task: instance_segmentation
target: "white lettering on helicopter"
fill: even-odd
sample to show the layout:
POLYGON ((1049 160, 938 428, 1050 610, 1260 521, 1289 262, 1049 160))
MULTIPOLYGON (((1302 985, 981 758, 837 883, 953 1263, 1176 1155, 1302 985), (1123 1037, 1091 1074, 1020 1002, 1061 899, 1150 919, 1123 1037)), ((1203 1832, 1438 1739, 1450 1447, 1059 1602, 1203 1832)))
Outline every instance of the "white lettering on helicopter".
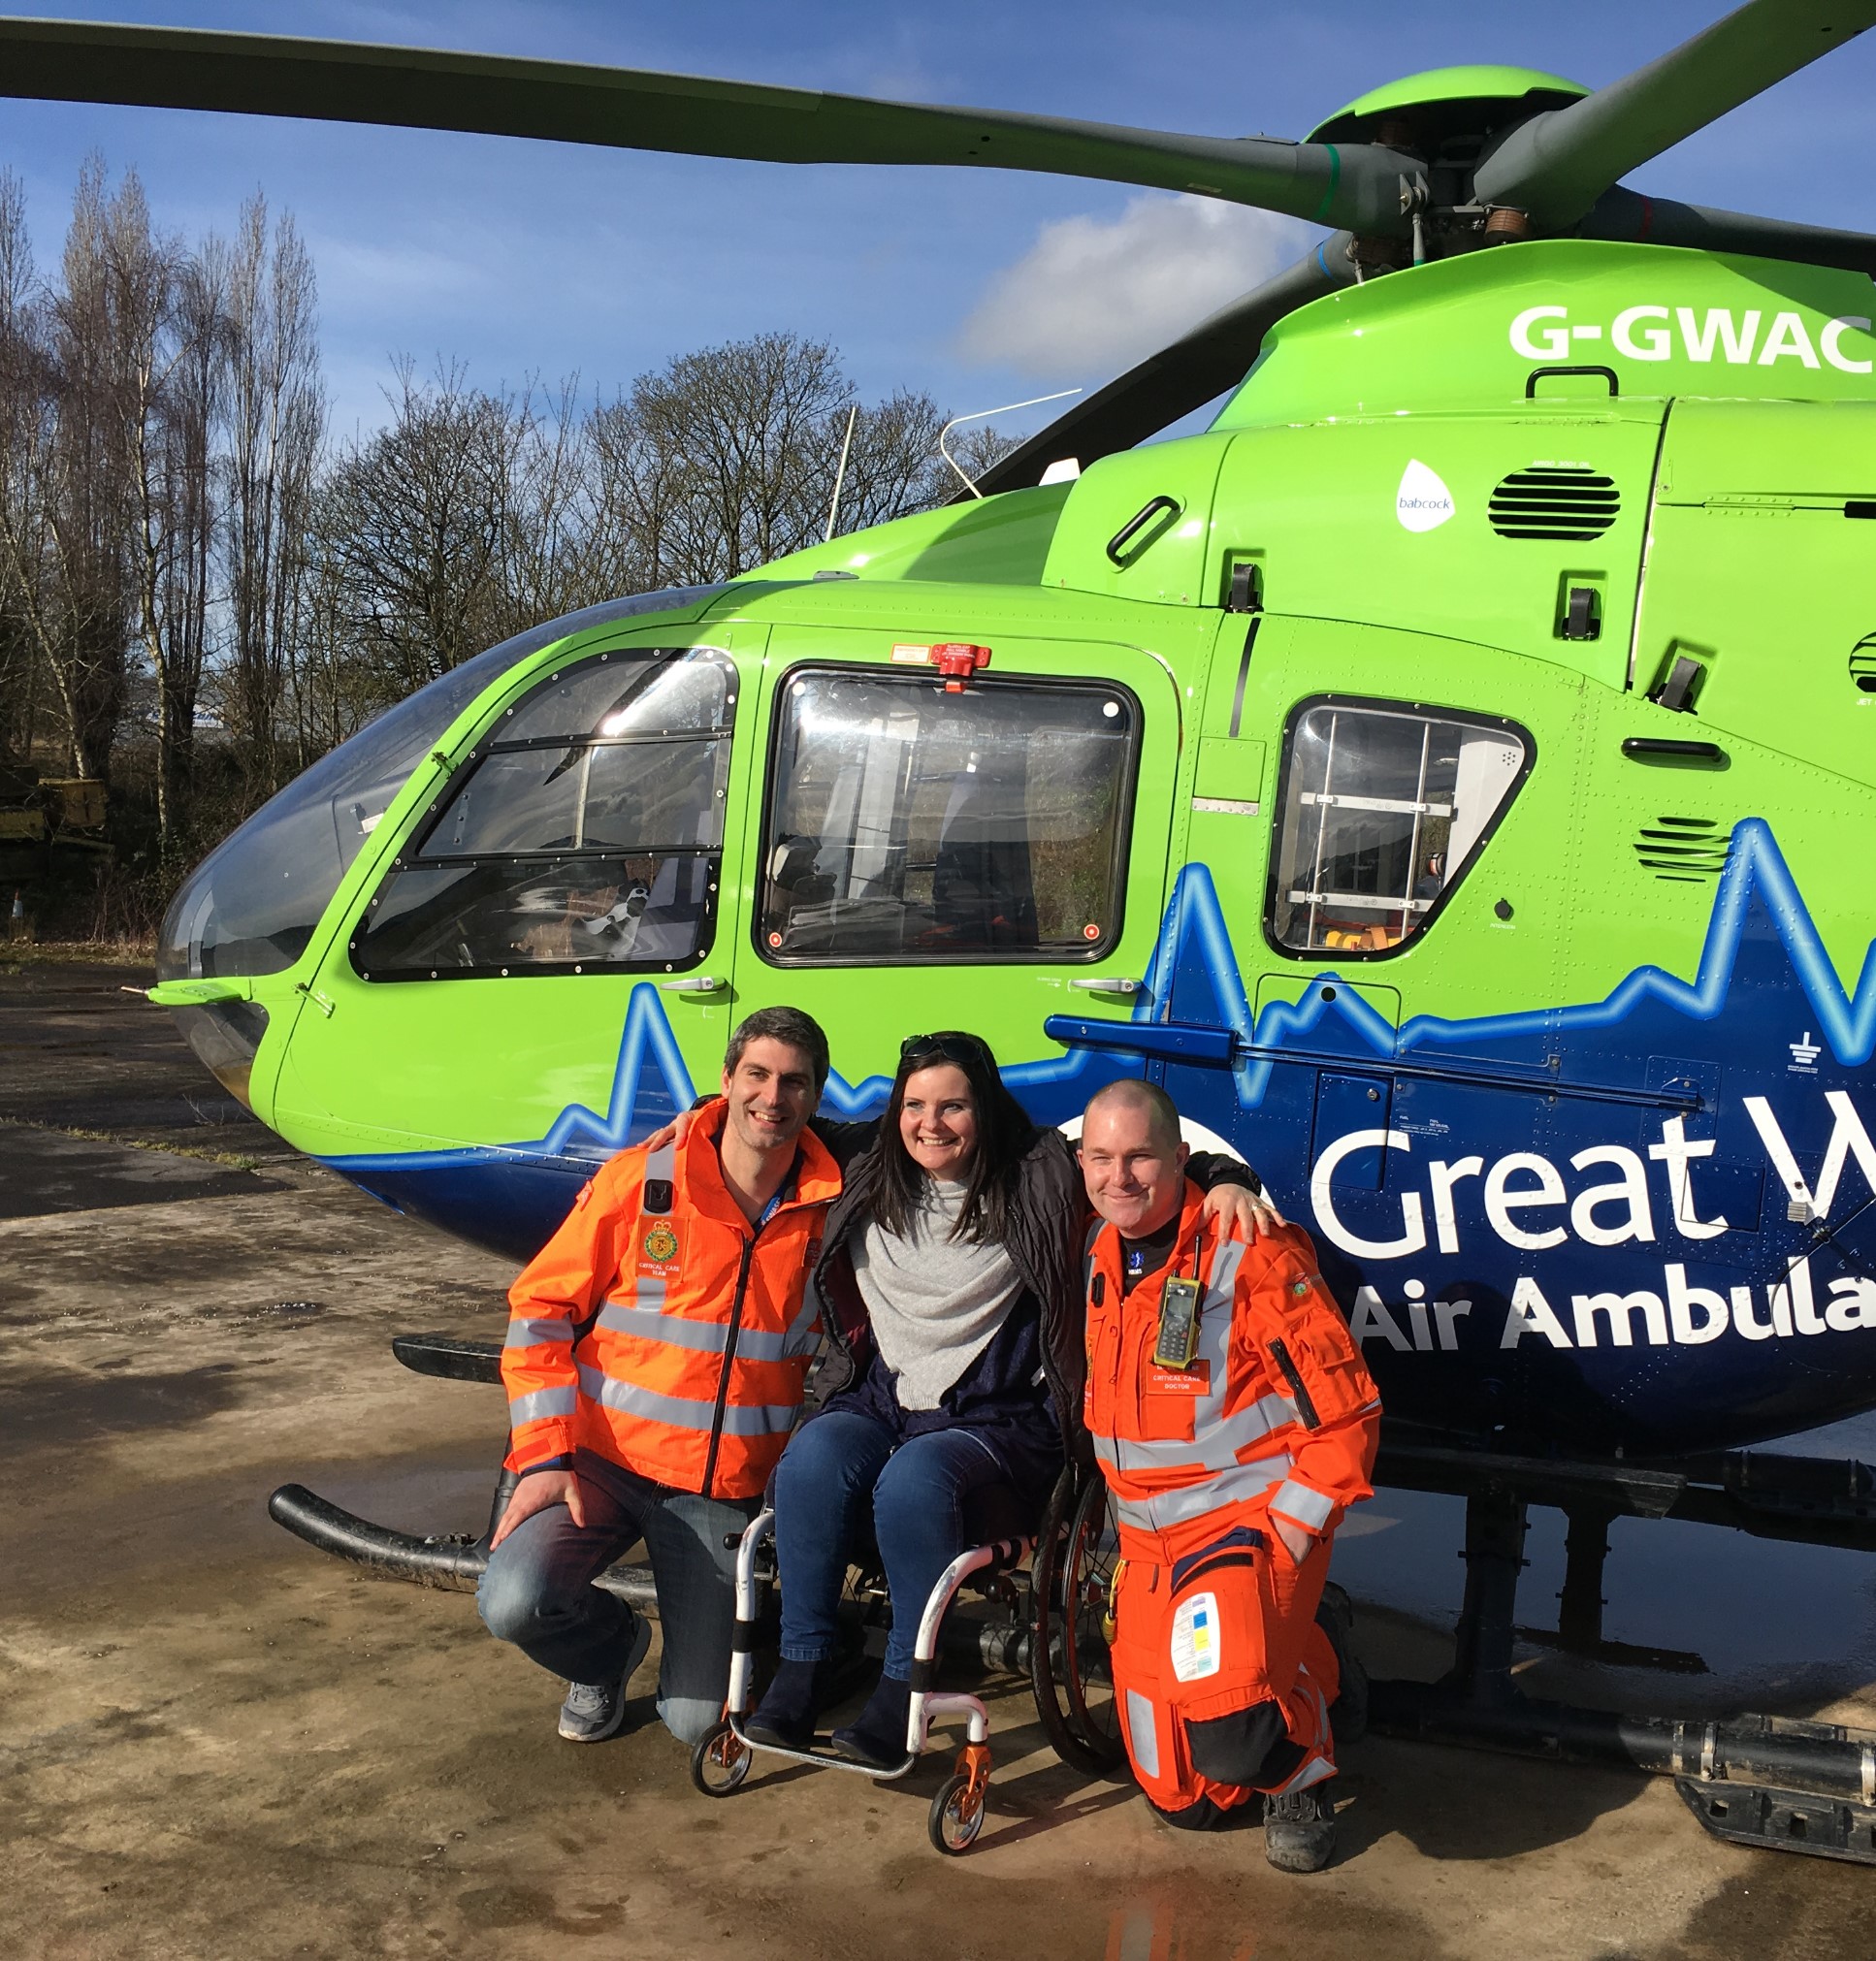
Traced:
MULTIPOLYGON (((1876 1329, 1876 1280, 1856 1275, 1833 1278, 1821 1306, 1807 1257, 1788 1261, 1786 1279, 1765 1285, 1763 1318, 1752 1287, 1734 1284, 1726 1292, 1689 1285, 1683 1263, 1665 1263, 1662 1288, 1572 1295, 1567 1319, 1547 1299, 1536 1277, 1522 1276, 1515 1283, 1499 1342, 1501 1349, 1515 1349, 1528 1334, 1560 1349, 1703 1345, 1731 1330, 1753 1341, 1876 1329)), ((1472 1312, 1472 1301, 1426 1301, 1424 1283, 1409 1279, 1401 1308, 1390 1307, 1372 1284, 1359 1288, 1349 1323, 1356 1341, 1381 1340, 1398 1353, 1457 1352, 1459 1323, 1472 1312)))
MULTIPOLYGON (((1570 1194, 1557 1166, 1536 1152, 1510 1152, 1487 1166, 1478 1154, 1429 1163, 1427 1195, 1411 1190, 1399 1193, 1400 1230, 1383 1238, 1366 1238, 1339 1216, 1333 1192, 1343 1161, 1363 1150, 1411 1151, 1411 1137, 1403 1131, 1364 1129, 1339 1137, 1318 1157, 1311 1171, 1311 1206, 1324 1234, 1344 1252, 1370 1259, 1404 1259, 1428 1247, 1428 1204, 1439 1252, 1456 1255, 1462 1248, 1454 1194, 1461 1183, 1479 1178, 1484 1216, 1499 1239, 1521 1250, 1547 1251, 1573 1238, 1601 1248, 1658 1238, 1643 1153, 1617 1143, 1592 1145, 1568 1160, 1574 1172, 1605 1167, 1617 1174, 1570 1194), (1568 1206, 1567 1223, 1531 1216, 1568 1206)), ((1796 1218, 1827 1217, 1851 1159, 1876 1193, 1876 1146, 1848 1094, 1833 1090, 1825 1096, 1832 1124, 1815 1189, 1806 1181, 1766 1097, 1747 1097, 1743 1104, 1796 1218)), ((1724 1213, 1702 1219, 1693 1193, 1692 1165, 1715 1154, 1715 1141, 1687 1139, 1684 1115, 1662 1120, 1660 1141, 1647 1145, 1646 1159, 1664 1166, 1670 1222, 1679 1238, 1695 1241, 1717 1238, 1731 1229, 1724 1213)))
MULTIPOLYGON (((1623 308, 1606 326, 1607 343, 1619 357, 1641 362, 1667 361, 1678 351, 1689 361, 1707 365, 1717 358, 1729 365, 1770 367, 1788 358, 1812 370, 1826 364, 1847 373, 1867 375, 1876 370, 1876 355, 1860 358, 1845 347, 1845 335, 1858 329, 1864 344, 1869 342, 1871 320, 1868 316, 1840 315, 1819 324, 1793 310, 1778 311, 1761 339, 1765 314, 1760 309, 1706 308, 1700 315, 1692 307, 1643 304, 1623 308)), ((1545 305, 1525 308, 1509 325, 1511 349, 1525 360, 1555 363, 1568 360, 1577 342, 1603 340, 1606 329, 1601 323, 1570 323, 1567 305, 1545 305)))

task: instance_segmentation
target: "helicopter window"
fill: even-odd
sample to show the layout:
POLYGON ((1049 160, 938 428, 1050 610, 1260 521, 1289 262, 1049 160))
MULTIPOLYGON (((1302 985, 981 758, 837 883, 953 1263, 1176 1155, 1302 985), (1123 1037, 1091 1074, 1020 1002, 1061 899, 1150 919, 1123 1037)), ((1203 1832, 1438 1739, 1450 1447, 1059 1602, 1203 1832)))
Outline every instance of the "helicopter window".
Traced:
POLYGON ((1507 722, 1431 715, 1409 708, 1330 701, 1307 705, 1292 722, 1287 739, 1269 927, 1276 945, 1299 952, 1369 956, 1391 953, 1414 939, 1464 874, 1530 767, 1530 736, 1507 722))
POLYGON ((984 681, 953 695, 929 677, 851 670, 799 672, 784 686, 772 769, 758 945, 771 961, 910 963, 1097 958, 1117 935, 1138 707, 1129 692, 1108 685, 984 681))
POLYGON ((728 658, 709 648, 615 653, 574 664, 545 682, 493 727, 415 847, 398 859, 352 942, 354 964, 368 979, 423 979, 526 970, 667 969, 694 963, 707 949, 715 908, 736 678, 728 658))

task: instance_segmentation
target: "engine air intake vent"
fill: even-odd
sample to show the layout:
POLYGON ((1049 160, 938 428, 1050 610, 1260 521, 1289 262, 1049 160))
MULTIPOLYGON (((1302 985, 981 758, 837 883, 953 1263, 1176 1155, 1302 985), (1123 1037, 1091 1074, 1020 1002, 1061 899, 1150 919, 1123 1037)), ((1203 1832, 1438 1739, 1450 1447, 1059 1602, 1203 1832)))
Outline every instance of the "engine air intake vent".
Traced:
POLYGON ((1487 512, 1493 529, 1502 536, 1534 539, 1588 539, 1599 535, 1610 528, 1619 513, 1619 495, 1613 479, 1583 466, 1535 465, 1506 476, 1494 490, 1487 512))
POLYGON ((1713 884, 1725 867, 1730 852, 1730 838, 1713 820, 1668 816, 1641 828, 1633 846, 1640 863, 1660 881, 1713 884))

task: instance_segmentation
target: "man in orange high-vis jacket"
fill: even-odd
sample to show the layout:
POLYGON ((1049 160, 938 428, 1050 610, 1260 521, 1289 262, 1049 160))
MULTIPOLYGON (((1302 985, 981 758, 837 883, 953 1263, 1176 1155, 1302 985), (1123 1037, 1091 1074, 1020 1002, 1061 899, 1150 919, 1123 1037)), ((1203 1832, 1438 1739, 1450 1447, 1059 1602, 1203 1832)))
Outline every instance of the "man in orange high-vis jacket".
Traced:
POLYGON ((1090 1201, 1103 1221, 1088 1244, 1086 1426, 1115 1501, 1120 1553, 1111 1601, 1114 1680, 1129 1758, 1150 1804, 1172 1825, 1210 1829, 1259 1796, 1268 1858, 1284 1871, 1319 1871, 1333 1855, 1335 1757, 1329 1712, 1351 1661, 1318 1621, 1333 1531, 1346 1506, 1366 1497, 1378 1436, 1379 1398, 1300 1227, 1281 1225, 1248 1242, 1219 1238, 1185 1175, 1177 1110, 1162 1090, 1127 1079, 1099 1091, 1086 1109, 1080 1153, 1090 1201))
POLYGON ((614 1734, 623 1720, 626 1684, 650 1646, 646 1621, 593 1581, 642 1538, 651 1557, 663 1642, 657 1709, 673 1735, 693 1744, 720 1718, 731 1657, 734 1555, 726 1542, 745 1527, 796 1419, 821 1325, 806 1284, 841 1177, 832 1156, 806 1129, 829 1069, 826 1037, 807 1014, 778 1007, 749 1015, 730 1040, 719 1102, 704 1107, 682 1145, 639 1146, 613 1157, 581 1193, 566 1220, 514 1284, 502 1366, 512 1434, 507 1466, 519 1478, 493 1540, 477 1602, 489 1629, 571 1684, 559 1720, 562 1737, 591 1743, 614 1734))

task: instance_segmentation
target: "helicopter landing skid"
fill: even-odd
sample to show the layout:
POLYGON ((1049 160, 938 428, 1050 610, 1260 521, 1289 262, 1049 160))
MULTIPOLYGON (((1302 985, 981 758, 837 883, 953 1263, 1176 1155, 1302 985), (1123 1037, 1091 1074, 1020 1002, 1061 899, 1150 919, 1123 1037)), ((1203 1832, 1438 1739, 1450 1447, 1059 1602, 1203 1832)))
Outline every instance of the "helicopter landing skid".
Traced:
MULTIPOLYGON (((1466 1586, 1453 1668, 1438 1682, 1375 1681, 1371 1685, 1370 1724, 1384 1733, 1568 1761, 1613 1763, 1673 1778, 1681 1797, 1707 1830, 1730 1842, 1876 1865, 1876 1732, 1752 1714, 1718 1720, 1628 1715, 1528 1697, 1513 1680, 1516 1592, 1526 1531, 1529 1471, 1513 1471, 1509 1480, 1493 1484, 1484 1459, 1473 1461, 1478 1481, 1467 1494, 1466 1586)), ((1660 1496, 1661 1485, 1643 1483, 1644 1495, 1660 1496)), ((1606 1517, 1593 1536, 1605 1546, 1606 1517)))

